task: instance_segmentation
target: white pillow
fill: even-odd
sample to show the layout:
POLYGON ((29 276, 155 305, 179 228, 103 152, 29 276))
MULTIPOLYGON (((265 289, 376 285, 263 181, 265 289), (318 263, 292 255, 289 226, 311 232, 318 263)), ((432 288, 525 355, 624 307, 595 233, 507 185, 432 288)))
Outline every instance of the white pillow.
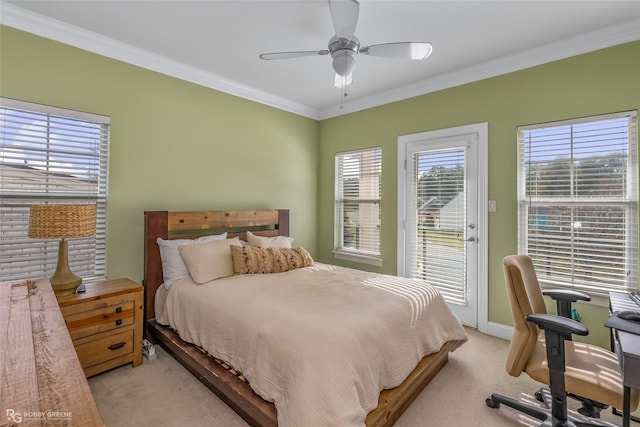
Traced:
POLYGON ((198 284, 202 284, 217 279, 234 275, 234 269, 230 246, 235 245, 239 246, 240 242, 239 237, 199 244, 183 245, 178 246, 179 251, 183 259, 194 282, 198 284))
POLYGON ((227 232, 221 234, 205 236, 195 239, 184 239, 166 240, 159 238, 156 240, 160 250, 164 282, 164 286, 168 289, 177 280, 189 275, 188 270, 178 250, 178 245, 184 245, 204 243, 219 240, 227 239, 227 232))
POLYGON ((274 248, 291 248, 292 244, 293 238, 285 236, 279 236, 271 237, 259 236, 247 231, 247 241, 251 246, 255 246, 265 248, 271 247, 274 248))

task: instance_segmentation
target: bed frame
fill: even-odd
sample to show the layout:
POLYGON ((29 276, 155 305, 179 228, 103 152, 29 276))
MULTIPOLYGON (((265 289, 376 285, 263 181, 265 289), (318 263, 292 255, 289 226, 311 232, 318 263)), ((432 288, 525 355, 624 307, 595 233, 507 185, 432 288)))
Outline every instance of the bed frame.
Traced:
MULTIPOLYGON (((157 211, 145 212, 144 271, 146 335, 148 339, 161 345, 179 362, 252 426, 277 427, 277 413, 274 404, 266 401, 252 391, 247 382, 242 380, 233 369, 216 361, 201 349, 180 339, 177 333, 155 321, 155 292, 163 282, 160 254, 156 241, 158 237, 165 239, 178 238, 194 238, 208 234, 215 234, 227 231, 229 238, 237 236, 246 241, 246 231, 265 236, 289 236, 289 210, 275 210, 243 211, 204 211, 182 212, 157 211)), ((447 342, 439 351, 423 358, 401 385, 393 389, 385 390, 380 394, 378 407, 367 415, 366 422, 367 427, 383 427, 391 426, 424 388, 448 361, 448 353, 455 348, 456 342, 447 342)))

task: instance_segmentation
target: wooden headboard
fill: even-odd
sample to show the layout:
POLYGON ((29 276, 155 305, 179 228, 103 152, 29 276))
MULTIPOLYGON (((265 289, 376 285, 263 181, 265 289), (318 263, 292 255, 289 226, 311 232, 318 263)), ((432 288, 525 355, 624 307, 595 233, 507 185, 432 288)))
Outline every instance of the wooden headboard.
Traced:
POLYGON ((255 234, 265 236, 289 236, 289 210, 285 209, 272 210, 208 211, 188 211, 184 212, 160 211, 145 211, 144 216, 144 278, 143 282, 145 289, 145 320, 155 318, 155 292, 163 282, 163 275, 159 247, 156 239, 196 238, 204 235, 228 232, 228 238, 239 236, 242 240, 246 240, 246 231, 250 231, 255 234))

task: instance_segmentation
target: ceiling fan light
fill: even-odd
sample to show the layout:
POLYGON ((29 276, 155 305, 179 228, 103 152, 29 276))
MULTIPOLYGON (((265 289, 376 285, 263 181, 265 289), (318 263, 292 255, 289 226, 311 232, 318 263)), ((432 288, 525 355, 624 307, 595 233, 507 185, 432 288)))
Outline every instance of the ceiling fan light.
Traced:
POLYGON ((335 71, 339 76, 350 76, 355 68, 356 63, 355 52, 351 50, 347 49, 343 49, 335 52, 332 55, 333 60, 332 64, 335 71))
POLYGON ((343 88, 347 86, 352 84, 353 80, 353 74, 349 74, 346 76, 341 76, 337 74, 335 74, 334 83, 334 87, 339 88, 343 88))

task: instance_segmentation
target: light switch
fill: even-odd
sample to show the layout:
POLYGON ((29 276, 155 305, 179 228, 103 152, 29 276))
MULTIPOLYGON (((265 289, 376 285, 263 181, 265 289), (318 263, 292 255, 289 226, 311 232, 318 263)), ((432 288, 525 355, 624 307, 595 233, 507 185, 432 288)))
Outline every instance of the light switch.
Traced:
POLYGON ((496 212, 497 208, 497 204, 495 200, 489 200, 488 203, 488 211, 491 212, 496 212))

